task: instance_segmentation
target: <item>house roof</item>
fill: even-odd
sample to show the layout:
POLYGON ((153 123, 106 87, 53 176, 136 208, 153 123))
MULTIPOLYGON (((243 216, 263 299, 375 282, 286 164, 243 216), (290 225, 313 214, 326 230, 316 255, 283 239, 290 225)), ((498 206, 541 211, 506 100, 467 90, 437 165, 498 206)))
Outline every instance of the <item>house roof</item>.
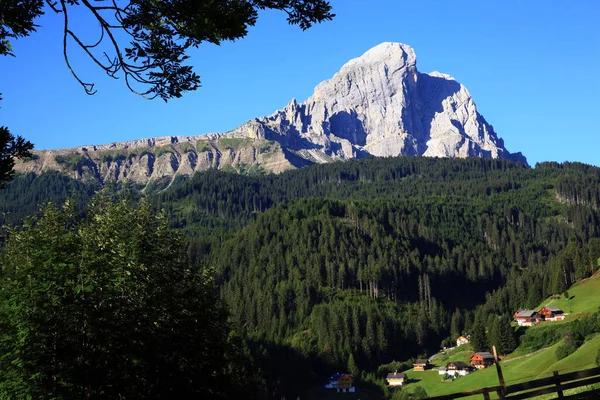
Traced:
POLYGON ((515 315, 516 318, 523 318, 532 317, 537 312, 534 310, 519 310, 515 315))
POLYGON ((461 370, 468 369, 469 367, 467 363, 460 361, 456 361, 458 362, 453 362, 449 363, 446 367, 447 370, 451 364, 455 366, 457 369, 461 370))
POLYGON ((476 355, 480 355, 483 359, 487 359, 489 358, 494 359, 494 356, 489 352, 476 352, 472 357, 476 355))
POLYGON ((457 342, 459 340, 465 340, 469 341, 467 340, 469 339, 464 336, 460 336, 457 338, 457 342))
POLYGON ((426 359, 417 359, 414 364, 415 365, 427 365, 429 361, 426 359))
POLYGON ((561 312, 563 311, 559 309, 559 308, 551 306, 545 306, 546 309, 552 312, 561 312))
POLYGON ((407 374, 403 373, 393 372, 395 373, 388 373, 387 377, 388 381, 390 379, 405 379, 407 374))

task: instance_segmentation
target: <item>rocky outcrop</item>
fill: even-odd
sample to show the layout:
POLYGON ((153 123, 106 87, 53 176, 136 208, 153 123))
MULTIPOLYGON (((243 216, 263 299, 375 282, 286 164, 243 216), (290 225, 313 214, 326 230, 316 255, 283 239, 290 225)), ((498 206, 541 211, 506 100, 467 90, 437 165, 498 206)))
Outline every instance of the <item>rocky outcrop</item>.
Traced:
POLYGON ((18 172, 32 172, 38 174, 50 170, 58 170, 74 178, 86 181, 113 182, 133 182, 144 185, 152 181, 163 181, 168 184, 178 175, 189 175, 212 168, 245 173, 280 172, 294 167, 287 159, 278 143, 262 139, 250 139, 211 137, 205 135, 192 137, 166 137, 96 146, 83 146, 78 148, 47 151, 35 151, 33 159, 25 161, 18 161, 15 168, 18 172))
POLYGON ((369 156, 387 156, 420 155, 434 157, 480 157, 505 158, 527 164, 522 153, 509 153, 492 127, 479 113, 471 96, 465 87, 448 75, 436 72, 423 74, 417 70, 416 56, 412 47, 399 43, 383 43, 347 63, 330 79, 319 84, 311 97, 302 103, 293 100, 281 110, 269 116, 254 119, 229 132, 195 136, 164 137, 62 150, 35 152, 35 159, 17 164, 16 171, 39 173, 53 168, 72 174, 75 178, 117 181, 131 180, 144 184, 154 180, 169 180, 179 175, 188 175, 211 168, 228 169, 240 172, 256 171, 279 172, 312 164, 369 156))
POLYGON ((507 151, 502 140, 498 138, 491 125, 478 113, 474 102, 466 88, 450 76, 436 72, 429 74, 418 72, 415 51, 409 46, 398 43, 383 43, 366 52, 363 56, 349 61, 333 78, 318 85, 310 98, 301 104, 293 100, 282 110, 268 116, 248 122, 226 135, 233 137, 261 138, 276 141, 316 162, 360 157, 365 155, 382 156, 421 155, 435 157, 465 157, 472 156, 510 159, 526 163, 526 159, 520 153, 512 154, 507 151), (318 157, 316 153, 322 153, 329 157, 318 157))

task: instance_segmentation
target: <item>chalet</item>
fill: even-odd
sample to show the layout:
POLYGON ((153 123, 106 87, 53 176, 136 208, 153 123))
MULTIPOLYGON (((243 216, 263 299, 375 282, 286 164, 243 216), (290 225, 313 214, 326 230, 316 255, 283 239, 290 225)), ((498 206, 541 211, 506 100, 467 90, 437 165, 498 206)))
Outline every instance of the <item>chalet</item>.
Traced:
POLYGON ((564 320, 565 316, 564 312, 556 307, 550 306, 545 306, 540 309, 539 314, 543 317, 545 321, 560 321, 564 320))
POLYGON ((414 371, 425 371, 430 365, 429 366, 429 361, 426 359, 417 359, 413 365, 414 367, 414 371))
POLYGON ((355 391, 354 384, 354 380, 352 375, 347 374, 343 374, 339 377, 337 385, 337 391, 340 392, 353 392, 355 391))
POLYGON ((461 336, 457 338, 456 342, 457 346, 458 346, 469 343, 469 339, 468 338, 464 336, 461 336))
POLYGON ((452 362, 448 364, 445 368, 447 374, 450 375, 454 376, 458 375, 463 376, 469 374, 471 369, 467 363, 459 361, 455 362, 452 362))
POLYGON ((407 383, 407 377, 405 373, 400 373, 396 372, 388 374, 386 380, 388 385, 391 386, 401 386, 407 383))
POLYGON ((494 364, 495 360, 494 356, 491 353, 487 352, 476 352, 471 358, 471 365, 476 368, 479 369, 483 369, 494 364))
POLYGON ((519 326, 533 326, 542 321, 542 317, 534 310, 518 310, 514 315, 515 320, 519 326))

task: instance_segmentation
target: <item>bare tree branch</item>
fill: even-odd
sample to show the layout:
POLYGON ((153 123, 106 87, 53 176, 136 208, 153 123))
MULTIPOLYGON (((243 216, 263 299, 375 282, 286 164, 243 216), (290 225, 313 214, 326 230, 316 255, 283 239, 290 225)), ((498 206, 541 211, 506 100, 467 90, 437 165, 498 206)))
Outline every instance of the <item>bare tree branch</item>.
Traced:
POLYGON ((225 40, 235 40, 247 35, 247 27, 255 24, 259 10, 274 9, 285 11, 289 22, 305 29, 315 23, 333 18, 327 0, 168 0, 37 0, 43 1, 56 13, 63 13, 63 55, 68 68, 71 73, 88 94, 95 93, 94 84, 83 81, 71 65, 68 41, 73 40, 86 55, 111 78, 117 79, 123 74, 127 87, 133 92, 146 98, 160 97, 165 101, 173 97, 180 97, 183 92, 194 90, 200 86, 200 79, 185 62, 189 58, 185 52, 191 47, 196 47, 203 42, 218 44, 225 40), (80 7, 88 11, 100 25, 99 40, 87 44, 69 25, 69 7, 80 7), (130 37, 129 47, 123 47, 115 30, 123 32, 130 37), (109 50, 100 50, 103 44, 108 45, 109 50), (147 86, 147 90, 140 90, 135 87, 147 86))
POLYGON ((67 66, 71 73, 84 89, 87 95, 91 95, 95 94, 94 85, 93 83, 86 83, 82 81, 72 68, 69 60, 67 47, 68 41, 69 31, 68 27, 69 25, 68 12, 65 0, 60 0, 61 6, 61 11, 64 16, 64 22, 63 45, 63 55, 67 66))

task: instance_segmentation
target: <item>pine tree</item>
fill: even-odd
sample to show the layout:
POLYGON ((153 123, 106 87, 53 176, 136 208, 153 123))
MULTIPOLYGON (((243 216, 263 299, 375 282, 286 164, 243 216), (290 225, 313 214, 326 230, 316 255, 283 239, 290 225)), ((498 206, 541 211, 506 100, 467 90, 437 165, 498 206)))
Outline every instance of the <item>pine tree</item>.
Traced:
POLYGON ((478 352, 481 351, 489 351, 489 347, 490 348, 484 324, 480 320, 476 320, 472 328, 471 338, 470 341, 473 347, 474 351, 478 352))
POLYGON ((347 364, 347 368, 349 373, 354 376, 355 379, 360 379, 360 376, 361 372, 356 363, 354 357, 352 353, 350 353, 347 364))
POLYGON ((457 307, 452 315, 451 322, 451 331, 452 339, 454 340, 463 334, 464 323, 464 319, 462 315, 462 314, 458 308, 457 307))
POLYGON ((503 315, 499 321, 499 335, 500 341, 498 351, 502 354, 506 354, 510 353, 516 349, 517 345, 514 330, 511 324, 511 319, 508 315, 503 315))
POLYGON ((495 315, 492 315, 490 324, 488 326, 487 333, 488 331, 487 337, 487 341, 489 345, 488 348, 495 346, 498 351, 502 353, 501 346, 502 339, 501 336, 502 335, 501 330, 499 317, 495 315))

